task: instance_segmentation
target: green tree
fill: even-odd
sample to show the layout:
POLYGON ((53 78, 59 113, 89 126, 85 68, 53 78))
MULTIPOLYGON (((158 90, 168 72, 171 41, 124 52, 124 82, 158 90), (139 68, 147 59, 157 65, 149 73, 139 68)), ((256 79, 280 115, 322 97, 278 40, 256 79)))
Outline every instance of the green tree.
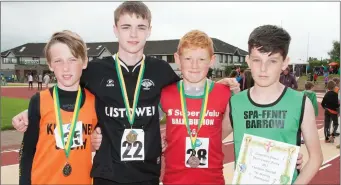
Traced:
POLYGON ((338 41, 333 41, 333 45, 332 49, 328 52, 328 56, 329 55, 332 62, 336 62, 340 63, 340 42, 338 41))

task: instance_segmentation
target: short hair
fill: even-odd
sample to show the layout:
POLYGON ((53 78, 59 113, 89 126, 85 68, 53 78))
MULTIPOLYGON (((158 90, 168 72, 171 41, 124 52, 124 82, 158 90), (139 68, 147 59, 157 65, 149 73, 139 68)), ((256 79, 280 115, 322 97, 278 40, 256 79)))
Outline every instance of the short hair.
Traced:
POLYGON ((50 51, 51 46, 57 43, 62 43, 68 46, 73 56, 77 58, 81 58, 83 62, 87 61, 88 57, 87 52, 87 47, 85 43, 81 37, 76 33, 68 30, 64 30, 64 31, 54 33, 46 45, 45 44, 44 53, 48 63, 50 64, 51 60, 51 56, 50 51))
POLYGON ((314 86, 315 85, 311 82, 307 81, 305 84, 305 89, 307 90, 311 90, 314 86))
POLYGON ((141 17, 143 19, 147 19, 150 26, 152 17, 151 14, 151 12, 147 6, 142 2, 136 1, 126 1, 119 5, 118 8, 115 9, 114 13, 114 17, 115 25, 117 25, 117 23, 122 15, 127 14, 131 15, 135 14, 137 18, 141 17))
POLYGON ((336 77, 335 76, 332 80, 337 84, 335 85, 339 85, 340 83, 340 78, 336 77))
POLYGON ((240 73, 244 73, 245 69, 243 68, 241 68, 240 71, 240 73))
POLYGON ((248 50, 251 54, 251 50, 255 48, 259 50, 260 52, 265 53, 270 53, 270 55, 277 53, 281 54, 283 58, 283 60, 286 59, 288 52, 291 39, 291 38, 288 32, 282 28, 279 27, 274 25, 265 25, 257 27, 253 30, 249 37, 248 42, 248 50))
POLYGON ((330 80, 331 81, 328 81, 327 85, 327 89, 330 90, 334 90, 334 89, 336 85, 334 81, 330 80))
POLYGON ((193 30, 187 33, 180 39, 177 50, 177 51, 180 56, 183 50, 183 49, 190 48, 197 48, 208 49, 210 56, 212 56, 214 55, 214 51, 213 42, 211 38, 205 33, 201 31, 197 30, 193 30))

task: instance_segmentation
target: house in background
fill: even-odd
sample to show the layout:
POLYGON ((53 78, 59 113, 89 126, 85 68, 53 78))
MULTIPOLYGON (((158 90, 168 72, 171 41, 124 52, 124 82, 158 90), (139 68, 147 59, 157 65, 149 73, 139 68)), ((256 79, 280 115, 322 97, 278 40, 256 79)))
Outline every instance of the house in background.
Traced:
MULTIPOLYGON (((49 71, 46 58, 44 56, 44 48, 47 43, 28 43, 23 45, 1 52, 1 67, 0 72, 8 75, 15 74, 21 82, 24 82, 28 73, 35 75, 48 73, 49 71)), ((233 65, 239 65, 245 62, 245 56, 249 53, 239 48, 231 45, 216 38, 212 38, 214 45, 216 60, 214 67, 215 71, 220 71, 220 74, 214 74, 220 76, 224 76, 223 72, 226 66, 233 65)), ((179 39, 175 39, 173 40, 163 40, 147 41, 145 48, 145 54, 157 58, 167 61, 178 75, 180 75, 180 71, 175 63, 174 54, 176 52, 179 41, 179 39)), ((113 55, 118 49, 118 42, 94 42, 92 43, 87 43, 88 51, 89 63, 94 59, 113 55)))

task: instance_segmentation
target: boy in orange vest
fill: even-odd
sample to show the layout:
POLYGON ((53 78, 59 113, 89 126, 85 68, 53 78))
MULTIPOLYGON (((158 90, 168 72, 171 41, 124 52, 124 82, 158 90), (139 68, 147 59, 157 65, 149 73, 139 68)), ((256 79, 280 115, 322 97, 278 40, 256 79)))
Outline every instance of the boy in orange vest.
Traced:
POLYGON ((24 134, 21 150, 19 184, 23 185, 40 184, 91 184, 92 180, 90 174, 92 163, 91 145, 90 141, 91 133, 97 123, 97 119, 95 109, 95 97, 88 91, 80 87, 79 83, 82 72, 87 66, 88 61, 87 52, 87 48, 83 40, 75 33, 69 31, 55 32, 45 47, 45 53, 50 70, 53 71, 57 79, 57 85, 51 88, 39 92, 32 97, 29 104, 28 113, 29 124, 27 130, 24 134))

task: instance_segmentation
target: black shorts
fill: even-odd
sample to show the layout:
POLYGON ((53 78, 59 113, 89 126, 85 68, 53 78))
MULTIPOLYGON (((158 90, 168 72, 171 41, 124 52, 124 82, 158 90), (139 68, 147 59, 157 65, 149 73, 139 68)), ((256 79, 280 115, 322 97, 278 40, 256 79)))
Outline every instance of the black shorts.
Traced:
POLYGON ((30 80, 29 85, 33 85, 33 82, 31 81, 30 80))
POLYGON ((125 183, 120 183, 105 179, 101 178, 99 178, 95 177, 93 180, 93 185, 159 185, 159 179, 148 181, 141 182, 125 183))

